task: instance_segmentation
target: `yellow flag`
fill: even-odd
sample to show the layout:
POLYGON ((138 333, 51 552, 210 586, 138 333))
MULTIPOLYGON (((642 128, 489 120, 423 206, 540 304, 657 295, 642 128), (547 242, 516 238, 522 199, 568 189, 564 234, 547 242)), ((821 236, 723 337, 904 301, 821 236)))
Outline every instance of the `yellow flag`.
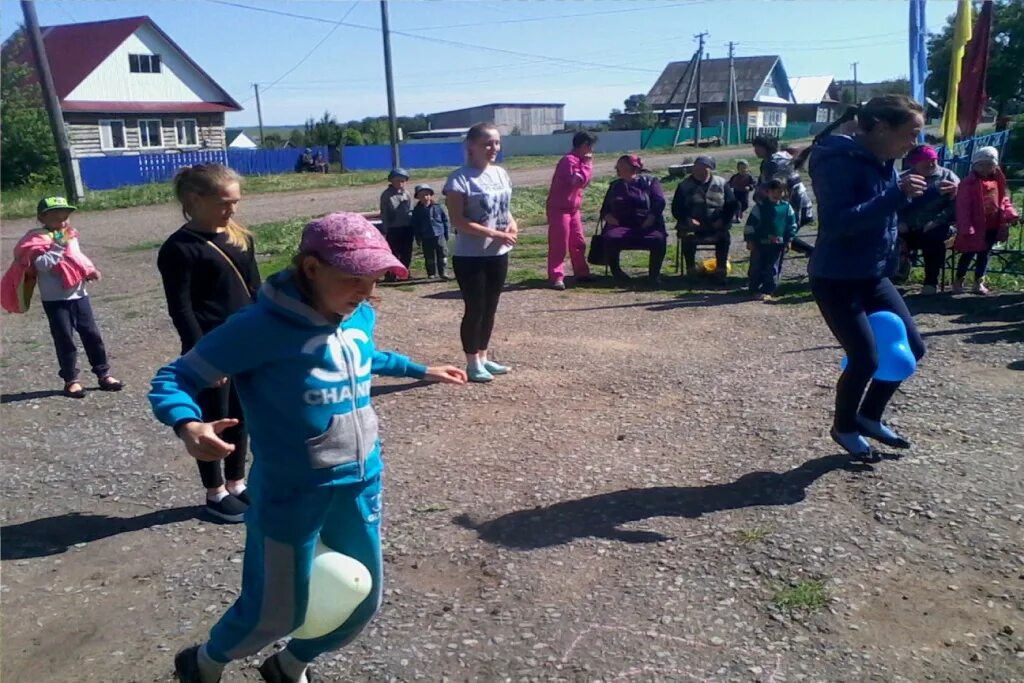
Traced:
POLYGON ((972 8, 970 0, 959 0, 953 37, 947 96, 945 109, 942 122, 942 137, 947 150, 947 154, 951 154, 954 143, 957 129, 958 109, 958 94, 965 48, 972 36, 972 8))

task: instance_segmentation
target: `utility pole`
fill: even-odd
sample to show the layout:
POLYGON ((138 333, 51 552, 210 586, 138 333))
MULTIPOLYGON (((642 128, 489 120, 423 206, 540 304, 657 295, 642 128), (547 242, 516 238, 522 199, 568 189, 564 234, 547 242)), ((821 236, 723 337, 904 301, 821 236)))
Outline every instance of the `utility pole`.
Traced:
POLYGON ((254 90, 257 109, 258 120, 260 140, 260 148, 264 147, 264 135, 263 122, 260 97, 259 92, 259 83, 253 83, 254 90))
POLYGON ((855 62, 851 64, 853 71, 854 104, 855 106, 860 104, 858 93, 858 73, 857 71, 859 62, 855 62))
POLYGON ((392 167, 400 166, 400 159, 398 139, 397 120, 396 116, 391 54, 388 6, 387 0, 380 0, 381 20, 385 68, 388 112, 391 150, 392 167))
POLYGON ((77 203, 80 199, 76 183, 73 163, 59 101, 56 92, 36 14, 34 3, 30 0, 22 0, 21 5, 28 36, 33 53, 50 125, 57 151, 67 199, 72 203, 77 203))
MULTIPOLYGON (((732 125, 734 100, 733 96, 735 80, 734 55, 734 51, 735 43, 731 40, 728 44, 729 54, 729 85, 727 97, 727 119, 726 138, 725 142, 726 146, 731 144, 732 125)), ((737 116, 736 124, 737 126, 737 138, 739 138, 739 121, 737 116)))
POLYGON ((696 77, 696 94, 694 148, 698 147, 700 143, 701 129, 701 89, 702 63, 704 56, 705 38, 710 34, 706 31, 695 36, 699 41, 696 77))

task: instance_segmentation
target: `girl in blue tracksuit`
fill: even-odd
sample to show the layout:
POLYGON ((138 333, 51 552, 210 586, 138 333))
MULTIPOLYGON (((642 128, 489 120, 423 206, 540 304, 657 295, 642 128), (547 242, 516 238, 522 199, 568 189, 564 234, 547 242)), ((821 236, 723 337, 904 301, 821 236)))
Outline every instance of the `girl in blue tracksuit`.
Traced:
POLYGON ((380 530, 382 461, 377 419, 369 399, 372 374, 463 384, 466 373, 452 366, 424 367, 397 353, 375 350, 373 339, 375 312, 366 302, 379 278, 388 273, 407 278, 408 270, 394 257, 381 233, 360 214, 334 213, 306 225, 294 266, 271 277, 259 291, 256 304, 244 309, 202 338, 191 351, 156 373, 149 397, 158 420, 173 427, 191 455, 204 462, 223 459, 235 448, 219 435, 238 422, 231 418, 204 423, 196 398, 200 391, 229 376, 235 384, 249 428, 254 459, 249 481, 251 505, 246 516, 247 534, 241 596, 212 629, 208 642, 180 651, 174 660, 180 683, 216 683, 227 662, 254 654, 301 626, 306 612, 311 568, 318 537, 328 547, 358 560, 369 569, 373 582, 371 594, 337 630, 316 639, 292 639, 285 650, 267 659, 259 670, 265 681, 288 683, 306 681, 306 665, 319 655, 342 647, 356 637, 378 609, 382 593, 380 530))
POLYGON ((848 364, 838 380, 832 438, 855 458, 871 460, 873 456, 866 436, 891 447, 908 448, 910 443, 882 422, 883 412, 900 383, 872 379, 879 363, 868 315, 878 311, 891 311, 903 320, 912 352, 919 359, 926 353, 924 344, 904 301, 888 277, 894 273, 898 261, 897 211, 926 190, 926 180, 912 173, 899 178, 893 164, 915 146, 924 123, 922 106, 903 95, 884 95, 849 111, 816 138, 810 152, 810 173, 819 208, 819 232, 808 266, 812 293, 829 328, 847 353, 848 364), (856 118, 858 130, 853 136, 831 135, 832 130, 856 118))

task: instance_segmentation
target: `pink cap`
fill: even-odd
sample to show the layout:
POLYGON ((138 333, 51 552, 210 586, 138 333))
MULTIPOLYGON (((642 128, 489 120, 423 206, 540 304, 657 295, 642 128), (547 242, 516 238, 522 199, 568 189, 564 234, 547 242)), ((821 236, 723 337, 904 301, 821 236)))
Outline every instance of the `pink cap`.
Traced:
POLYGON ((300 253, 314 255, 326 263, 348 274, 358 276, 369 276, 388 271, 403 280, 409 276, 409 270, 394 256, 382 233, 360 213, 339 212, 329 214, 308 223, 303 230, 299 249, 300 253))
POLYGON ((922 145, 911 152, 907 158, 907 162, 912 165, 926 161, 937 161, 939 157, 936 149, 928 145, 922 145))

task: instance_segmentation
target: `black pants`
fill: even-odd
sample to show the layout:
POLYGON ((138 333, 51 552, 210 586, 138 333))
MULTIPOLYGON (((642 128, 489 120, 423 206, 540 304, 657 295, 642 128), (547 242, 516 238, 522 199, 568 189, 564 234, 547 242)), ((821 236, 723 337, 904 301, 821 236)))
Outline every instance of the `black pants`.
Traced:
POLYGON ((395 257, 407 268, 411 265, 413 253, 414 239, 414 232, 412 226, 393 226, 388 228, 385 237, 395 257))
POLYGON ((110 369, 104 344, 99 330, 95 321, 89 298, 83 297, 78 299, 41 302, 48 319, 51 333, 54 342, 60 370, 58 375, 67 383, 77 381, 79 374, 77 363, 77 350, 74 339, 74 332, 78 333, 94 374, 101 378, 109 374, 110 369))
POLYGON ((734 191, 735 196, 738 206, 736 217, 733 223, 738 223, 745 212, 749 209, 750 203, 750 195, 749 191, 734 191))
POLYGON ((946 249, 945 242, 947 235, 946 229, 934 229, 930 231, 912 231, 905 233, 901 236, 902 247, 904 251, 901 257, 909 262, 910 252, 915 251, 920 251, 924 262, 924 284, 930 286, 937 287, 946 249))
POLYGON ((714 238, 716 265, 719 272, 725 272, 731 243, 731 235, 727 227, 722 230, 687 233, 682 236, 682 249, 687 273, 693 273, 696 268, 696 256, 697 248, 700 243, 709 243, 714 238))
POLYGON ((487 350, 493 329, 497 307, 508 272, 508 254, 500 256, 472 257, 453 256, 453 269, 464 299, 465 310, 460 329, 462 345, 465 353, 472 354, 487 350))
POLYGON ((858 413, 869 419, 880 420, 886 406, 901 383, 872 379, 878 367, 878 356, 874 337, 867 316, 878 311, 889 311, 899 316, 905 325, 910 348, 915 357, 919 360, 926 354, 924 342, 902 297, 888 278, 845 280, 811 278, 811 291, 828 326, 845 351, 849 362, 837 381, 834 424, 837 431, 847 433, 857 431, 856 417, 858 413))
MULTIPOLYGON (((652 280, 657 279, 660 275, 666 254, 667 248, 664 240, 659 243, 652 242, 649 252, 650 252, 648 267, 648 277, 652 280)), ((611 245, 606 245, 606 257, 607 263, 611 272, 614 277, 623 279, 629 277, 621 267, 621 256, 622 250, 611 245)))
POLYGON ((748 280, 750 293, 773 294, 777 288, 785 251, 785 246, 781 244, 754 244, 750 254, 750 262, 748 280))
POLYGON ((795 252, 800 254, 809 256, 813 252, 814 248, 813 245, 798 237, 794 237, 791 243, 791 249, 795 252))
POLYGON ((228 418, 240 419, 240 425, 225 430, 220 436, 223 440, 235 446, 235 450, 222 461, 205 462, 197 461, 202 483, 205 488, 216 488, 225 485, 225 480, 235 481, 244 479, 248 441, 243 419, 243 414, 240 402, 233 385, 229 382, 226 386, 205 389, 199 393, 197 403, 201 410, 204 421, 212 421, 228 418))
POLYGON ((995 244, 998 231, 993 229, 986 232, 985 239, 987 250, 980 252, 968 252, 962 253, 957 264, 956 275, 957 279, 963 279, 966 275, 972 261, 976 258, 974 272, 976 280, 981 280, 985 275, 987 271, 990 256, 992 249, 995 244))
POLYGON ((426 270, 429 277, 433 277, 435 274, 443 276, 446 274, 447 258, 446 242, 443 236, 439 237, 427 237, 422 240, 423 251, 426 270))

